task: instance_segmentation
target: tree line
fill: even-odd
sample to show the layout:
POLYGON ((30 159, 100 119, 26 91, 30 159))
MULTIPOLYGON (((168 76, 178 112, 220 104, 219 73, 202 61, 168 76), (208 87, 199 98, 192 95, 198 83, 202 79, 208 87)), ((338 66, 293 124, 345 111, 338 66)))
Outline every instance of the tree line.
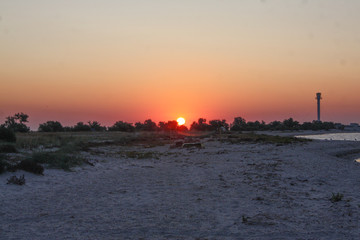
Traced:
MULTIPOLYGON (((157 124, 150 119, 148 119, 143 122, 137 122, 134 124, 122 121, 117 121, 111 127, 102 126, 98 121, 79 122, 73 126, 63 126, 59 121, 48 121, 39 125, 38 130, 40 132, 71 132, 94 131, 119 131, 123 132, 146 131, 227 131, 250 131, 283 130, 326 130, 338 128, 343 129, 343 125, 330 122, 322 122, 316 121, 300 123, 291 118, 280 121, 274 121, 267 124, 263 121, 247 122, 243 117, 236 117, 230 125, 224 120, 210 120, 209 122, 204 118, 199 118, 198 121, 194 121, 190 126, 190 129, 183 125, 179 126, 176 120, 173 120, 165 122, 162 121, 157 124)), ((31 129, 27 126, 29 115, 22 113, 17 113, 13 116, 8 116, 4 124, 0 125, 0 131, 29 132, 31 129)))

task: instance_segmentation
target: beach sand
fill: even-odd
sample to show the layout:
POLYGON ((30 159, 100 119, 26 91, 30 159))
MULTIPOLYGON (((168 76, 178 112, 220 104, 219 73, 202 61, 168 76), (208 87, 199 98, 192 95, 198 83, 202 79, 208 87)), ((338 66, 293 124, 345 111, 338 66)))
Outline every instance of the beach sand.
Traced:
POLYGON ((43 177, 26 172, 6 173, 0 175, 0 239, 360 239, 360 164, 353 160, 359 156, 360 142, 336 141, 316 141, 278 146, 274 144, 250 143, 233 144, 220 142, 209 138, 201 139, 204 149, 170 149, 169 145, 147 148, 136 146, 131 147, 111 146, 98 147, 89 152, 81 153, 95 166, 85 165, 75 168, 73 172, 51 169, 46 169, 43 177), (25 174, 26 184, 22 186, 5 184, 10 176, 25 174), (149 152, 152 158, 129 158, 123 155, 124 151, 149 152), (330 201, 333 193, 343 194, 341 201, 335 202, 330 201))

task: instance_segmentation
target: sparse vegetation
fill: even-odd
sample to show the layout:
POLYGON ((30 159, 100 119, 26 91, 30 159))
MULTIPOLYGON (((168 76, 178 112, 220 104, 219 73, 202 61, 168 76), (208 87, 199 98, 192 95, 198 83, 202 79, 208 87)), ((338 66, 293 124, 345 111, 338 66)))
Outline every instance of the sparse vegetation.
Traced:
POLYGON ((336 194, 332 193, 332 197, 330 199, 331 202, 333 203, 341 201, 343 198, 343 194, 337 193, 336 194))
POLYGON ((220 140, 223 141, 229 142, 234 144, 237 143, 249 142, 250 143, 258 143, 258 142, 262 143, 279 144, 277 145, 289 144, 299 142, 307 142, 311 140, 292 137, 277 136, 261 134, 249 133, 241 133, 239 134, 229 134, 224 138, 220 140))
POLYGON ((69 171, 71 170, 71 168, 82 164, 84 161, 81 157, 72 155, 73 154, 69 154, 59 151, 55 152, 34 152, 31 157, 30 160, 38 164, 46 164, 51 168, 57 168, 69 171))

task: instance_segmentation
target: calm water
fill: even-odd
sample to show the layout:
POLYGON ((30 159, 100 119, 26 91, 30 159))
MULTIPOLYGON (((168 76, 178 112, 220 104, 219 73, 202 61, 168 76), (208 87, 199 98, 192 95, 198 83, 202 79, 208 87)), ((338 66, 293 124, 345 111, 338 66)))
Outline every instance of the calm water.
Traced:
MULTIPOLYGON (((310 135, 304 135, 296 136, 296 137, 309 139, 320 140, 332 140, 351 141, 360 141, 360 133, 331 133, 333 134, 328 134, 310 135)), ((357 162, 360 163, 360 158, 358 158, 354 160, 357 162)))
POLYGON ((360 141, 360 133, 332 133, 330 134, 309 135, 301 135, 295 137, 310 139, 319 140, 330 140, 355 141, 360 141))

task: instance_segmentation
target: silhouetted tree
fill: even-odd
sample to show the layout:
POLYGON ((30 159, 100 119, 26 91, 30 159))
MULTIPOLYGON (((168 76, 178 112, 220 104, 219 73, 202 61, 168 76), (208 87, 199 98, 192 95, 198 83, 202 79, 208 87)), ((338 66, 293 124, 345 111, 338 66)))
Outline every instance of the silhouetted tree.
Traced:
POLYGON ((148 119, 143 122, 145 123, 141 123, 139 122, 135 123, 135 129, 141 131, 154 131, 158 130, 158 128, 155 122, 154 122, 150 119, 148 119))
POLYGON ((181 126, 177 126, 177 131, 182 132, 188 131, 188 128, 184 125, 179 125, 181 126))
POLYGON ((28 122, 28 115, 23 113, 17 113, 13 116, 8 116, 6 119, 4 126, 7 128, 11 129, 15 132, 29 132, 30 130, 31 129, 24 124, 27 122, 28 122))
POLYGON ((162 131, 165 131, 166 129, 166 123, 161 121, 158 123, 158 129, 162 131))
POLYGON ((73 127, 73 131, 91 131, 91 130, 90 126, 83 123, 84 122, 79 122, 73 127))
POLYGON ((64 131, 64 129, 60 122, 56 121, 46 121, 48 122, 39 125, 38 131, 41 132, 60 132, 64 131))
POLYGON ((228 130, 229 128, 229 124, 226 123, 226 120, 213 120, 209 121, 210 126, 210 130, 216 131, 220 131, 221 128, 225 128, 223 129, 228 130))
POLYGON ((241 131, 246 130, 246 120, 244 118, 240 117, 236 117, 233 122, 231 126, 231 131, 241 131))
POLYGON ((198 122, 193 122, 190 127, 190 130, 203 131, 211 131, 212 127, 208 124, 206 123, 206 119, 204 118, 200 118, 199 117, 198 122))
POLYGON ((300 129, 300 125, 299 122, 295 121, 291 118, 287 119, 285 119, 282 124, 285 130, 298 130, 300 129))
POLYGON ((114 125, 108 128, 109 131, 114 131, 129 132, 133 132, 135 130, 134 126, 130 123, 125 122, 121 121, 117 121, 114 125))
POLYGON ((99 122, 95 121, 91 122, 90 120, 88 123, 88 124, 92 132, 93 131, 105 131, 106 129, 106 127, 102 126, 101 125, 99 122))
POLYGON ((178 122, 175 120, 171 120, 173 121, 168 121, 166 125, 167 125, 166 128, 167 130, 172 131, 176 131, 178 126, 178 122))

